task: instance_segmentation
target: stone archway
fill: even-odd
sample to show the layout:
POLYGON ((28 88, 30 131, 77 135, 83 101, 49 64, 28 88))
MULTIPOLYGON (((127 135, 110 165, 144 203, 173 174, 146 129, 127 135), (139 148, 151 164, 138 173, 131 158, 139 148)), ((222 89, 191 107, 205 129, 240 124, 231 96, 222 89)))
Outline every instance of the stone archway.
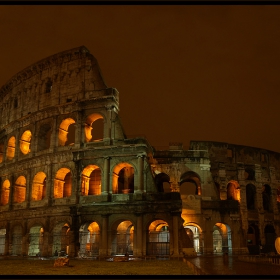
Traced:
POLYGON ((42 255, 43 247, 43 232, 44 232, 43 228, 39 225, 38 225, 30 228, 29 235, 29 240, 28 255, 31 256, 40 256, 42 255))
POLYGON ((126 255, 133 255, 134 232, 134 226, 132 222, 128 220, 126 220, 119 223, 115 231, 112 235, 112 251, 111 255, 121 255, 119 256, 126 255))
POLYGON ((192 243, 196 253, 202 253, 203 251, 203 236, 201 228, 196 224, 194 223, 188 223, 184 225, 186 232, 190 239, 192 243))
POLYGON ((260 241, 259 230, 258 226, 257 226, 253 224, 249 225, 247 233, 247 245, 249 253, 250 254, 255 255, 259 254, 259 247, 260 241))
POLYGON ((272 252, 276 253, 275 242, 277 236, 273 225, 266 225, 264 231, 265 239, 265 243, 262 250, 263 253, 267 253, 272 252))
POLYGON ((22 254, 22 238, 23 236, 22 231, 22 227, 19 225, 17 225, 13 228, 12 233, 12 248, 11 253, 12 255, 16 255, 18 256, 22 254))
POLYGON ((80 252, 80 256, 83 257, 94 257, 99 255, 100 235, 100 229, 99 225, 95 222, 91 222, 93 223, 86 223, 80 227, 79 232, 80 252))
POLYGON ((231 231, 230 227, 228 225, 221 223, 216 223, 213 228, 213 250, 214 254, 225 253, 232 253, 232 248, 231 231))
POLYGON ((150 224, 149 229, 149 233, 147 245, 147 255, 160 256, 168 256, 170 253, 170 237, 169 226, 167 222, 163 220, 155 220, 150 224))
POLYGON ((60 223, 56 225, 53 230, 53 236, 52 253, 53 255, 64 254, 69 254, 69 237, 70 225, 69 227, 68 223, 60 223))

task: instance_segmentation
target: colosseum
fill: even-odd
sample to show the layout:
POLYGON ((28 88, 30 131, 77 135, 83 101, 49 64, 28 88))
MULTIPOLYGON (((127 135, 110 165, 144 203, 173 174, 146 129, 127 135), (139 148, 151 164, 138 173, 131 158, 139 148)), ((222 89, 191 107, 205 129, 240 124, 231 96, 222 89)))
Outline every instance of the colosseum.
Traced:
POLYGON ((128 138, 124 132, 119 115, 119 92, 114 88, 108 88, 103 80, 97 59, 83 46, 50 56, 28 67, 11 78, 0 90, 0 182, 1 186, 0 201, 0 255, 37 256, 49 257, 64 253, 71 257, 98 258, 112 256, 129 255, 139 257, 170 257, 195 256, 199 254, 254 254, 275 252, 274 242, 280 231, 279 223, 280 187, 280 154, 273 151, 225 143, 205 141, 191 141, 189 150, 184 150, 182 143, 171 143, 167 149, 156 149, 143 137, 128 138))

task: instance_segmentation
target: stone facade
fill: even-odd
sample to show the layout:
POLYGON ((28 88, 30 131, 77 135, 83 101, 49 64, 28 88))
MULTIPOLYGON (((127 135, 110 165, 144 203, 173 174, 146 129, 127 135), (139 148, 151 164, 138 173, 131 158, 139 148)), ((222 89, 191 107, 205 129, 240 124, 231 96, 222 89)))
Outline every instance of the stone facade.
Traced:
POLYGON ((126 138, 119 115, 119 92, 114 88, 108 88, 104 82, 97 61, 84 46, 45 58, 18 73, 0 89, 0 187, 0 255, 10 255, 49 256, 66 254, 72 257, 104 257, 130 254, 138 257, 149 256, 177 256, 227 252, 232 253, 258 253, 260 241, 264 251, 272 251, 275 238, 279 233, 278 186, 280 181, 279 154, 264 150, 221 143, 192 141, 190 150, 185 151, 180 143, 171 143, 169 148, 164 150, 152 147, 144 137, 126 138))

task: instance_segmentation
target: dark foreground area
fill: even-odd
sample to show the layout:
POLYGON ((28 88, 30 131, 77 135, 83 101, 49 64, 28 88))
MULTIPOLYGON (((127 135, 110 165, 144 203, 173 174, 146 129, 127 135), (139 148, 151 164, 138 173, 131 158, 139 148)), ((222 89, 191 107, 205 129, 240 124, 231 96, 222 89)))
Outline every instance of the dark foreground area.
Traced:
POLYGON ((147 261, 143 260, 139 261, 117 262, 109 261, 70 259, 69 266, 58 267, 54 267, 54 259, 47 259, 43 260, 38 258, 7 257, 0 259, 0 275, 11 275, 15 276, 28 275, 194 275, 193 271, 181 260, 151 260, 147 261))
POLYGON ((280 265, 271 264, 255 262, 247 262, 239 260, 237 256, 229 256, 226 260, 222 255, 218 256, 212 256, 201 256, 193 258, 188 258, 188 261, 192 263, 196 267, 201 275, 227 275, 235 277, 235 274, 239 279, 238 275, 242 275, 261 276, 259 275, 266 276, 280 276, 280 265))

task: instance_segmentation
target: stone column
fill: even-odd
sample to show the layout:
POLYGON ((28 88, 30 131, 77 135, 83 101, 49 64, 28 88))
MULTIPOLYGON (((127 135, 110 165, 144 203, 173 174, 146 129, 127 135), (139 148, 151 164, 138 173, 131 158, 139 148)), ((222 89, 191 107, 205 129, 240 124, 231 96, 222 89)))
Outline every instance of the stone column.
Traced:
POLYGON ((178 236, 179 230, 178 224, 179 222, 179 217, 180 213, 173 213, 172 219, 173 221, 173 253, 172 257, 175 257, 179 256, 179 238, 178 240, 179 234, 178 236))
POLYGON ((104 257, 108 255, 108 215, 102 215, 102 223, 101 238, 101 242, 99 250, 99 255, 102 257, 104 257))
POLYGON ((137 195, 141 195, 143 193, 144 183, 144 176, 143 172, 144 168, 144 154, 143 156, 142 154, 137 156, 138 158, 138 180, 134 187, 134 193, 137 197, 137 195))
POLYGON ((27 256, 28 255, 29 245, 29 233, 26 233, 26 234, 22 236, 22 254, 23 256, 27 256))
POLYGON ((136 246, 133 246, 133 255, 138 256, 136 257, 141 257, 143 254, 142 238, 143 232, 143 218, 142 213, 137 213, 136 216, 137 216, 136 231, 136 246))
POLYGON ((205 223, 204 224, 204 228, 209 230, 205 230, 203 231, 204 243, 203 253, 206 254, 213 254, 213 225, 211 221, 211 217, 209 216, 205 216, 204 219, 205 223))
POLYGON ((111 130, 112 114, 113 106, 109 106, 111 105, 107 106, 106 105, 107 113, 107 119, 106 126, 104 128, 104 141, 109 143, 107 144, 110 144, 110 139, 112 138, 111 135, 111 130))
POLYGON ((68 253, 69 257, 75 257, 76 255, 76 253, 75 248, 76 250, 75 241, 75 232, 72 230, 71 229, 68 233, 69 237, 69 241, 68 245, 69 243, 68 247, 69 245, 68 253))
POLYGON ((109 190, 110 178, 110 157, 104 157, 104 166, 103 183, 101 187, 101 195, 105 198, 102 200, 107 201, 108 199, 109 190))
POLYGON ((7 255, 9 255, 9 247, 10 241, 11 237, 10 239, 11 234, 10 229, 10 223, 8 222, 6 226, 6 230, 5 241, 5 249, 4 253, 5 257, 7 255))
POLYGON ((48 252, 49 254, 49 232, 44 231, 43 236, 43 244, 42 257, 49 257, 48 252))

